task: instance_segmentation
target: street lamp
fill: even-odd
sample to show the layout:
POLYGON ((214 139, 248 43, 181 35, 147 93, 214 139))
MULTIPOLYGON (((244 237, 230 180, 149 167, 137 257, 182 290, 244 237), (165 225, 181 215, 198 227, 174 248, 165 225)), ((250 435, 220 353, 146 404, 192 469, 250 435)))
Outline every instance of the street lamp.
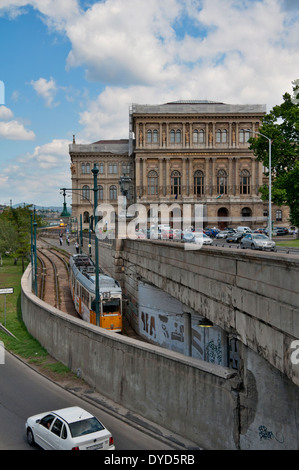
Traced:
MULTIPOLYGON (((94 189, 93 187, 94 195, 94 204, 93 208, 94 212, 95 228, 95 301, 96 321, 96 325, 99 326, 100 313, 99 310, 99 267, 98 244, 98 238, 96 234, 96 228, 98 220, 97 212, 98 192, 97 178, 99 170, 95 163, 92 171, 94 178, 94 189)), ((65 190, 76 191, 76 190, 81 191, 80 189, 74 188, 69 189, 67 188, 62 188, 65 194, 65 190)), ((91 205, 91 201, 89 201, 91 205)), ((82 234, 82 229, 81 232, 82 234)))
POLYGON ((272 143, 271 139, 267 136, 259 132, 248 129, 247 131, 252 133, 257 134, 267 139, 269 144, 269 189, 268 210, 268 220, 269 232, 268 234, 271 241, 272 238, 272 172, 271 168, 272 164, 271 159, 271 143, 272 143))
POLYGON ((94 178, 94 214, 95 226, 94 224, 95 232, 95 286, 96 316, 96 323, 99 327, 99 269, 98 248, 98 238, 96 233, 96 229, 98 221, 97 209, 98 193, 97 177, 99 172, 99 170, 96 163, 91 171, 92 171, 94 178))
POLYGON ((122 175, 119 180, 120 191, 123 197, 122 206, 122 210, 125 211, 126 207, 126 202, 127 196, 129 192, 130 187, 131 179, 130 177, 126 175, 122 175))

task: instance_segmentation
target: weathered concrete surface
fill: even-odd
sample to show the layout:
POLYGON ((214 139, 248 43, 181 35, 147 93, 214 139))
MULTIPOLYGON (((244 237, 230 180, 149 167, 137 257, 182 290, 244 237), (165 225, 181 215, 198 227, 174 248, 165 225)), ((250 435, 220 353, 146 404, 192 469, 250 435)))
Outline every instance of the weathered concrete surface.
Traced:
POLYGON ((298 422, 299 410, 299 353, 297 353, 297 363, 292 362, 291 357, 294 351, 291 346, 299 337, 299 257, 284 254, 255 252, 250 250, 211 248, 205 247, 201 250, 187 251, 180 245, 170 242, 149 242, 145 240, 124 240, 117 250, 115 245, 100 244, 101 260, 107 270, 121 281, 129 299, 131 320, 138 331, 138 279, 144 279, 178 299, 194 312, 207 317, 231 335, 238 339, 240 345, 242 389, 239 395, 240 425, 240 447, 246 449, 299 449, 299 426, 298 422))
MULTIPOLYGON (((256 253, 251 251, 227 250, 205 248, 195 252, 185 252, 184 248, 172 243, 125 240, 111 245, 100 242, 100 265, 120 280, 133 306, 137 299, 138 279, 145 279, 181 301, 195 312, 208 317, 216 324, 240 341, 241 366, 238 375, 226 376, 228 369, 206 363, 151 345, 145 345, 128 338, 115 337, 107 332, 98 332, 96 328, 69 317, 39 301, 29 291, 28 272, 22 282, 22 306, 25 322, 32 334, 56 357, 75 371, 80 368, 86 380, 100 391, 126 407, 196 442, 206 449, 299 449, 299 433, 298 422, 299 410, 298 365, 291 362, 291 343, 298 338, 298 259, 274 253, 256 253), (99 364, 104 356, 105 365, 99 364)), ((132 320, 138 323, 138 311, 131 308, 132 320)))
POLYGON ((239 415, 238 392, 240 381, 236 371, 214 365, 176 353, 104 330, 63 313, 34 296, 31 291, 31 271, 28 267, 22 279, 22 315, 28 330, 46 349, 54 357, 75 371, 80 369, 82 378, 101 393, 117 403, 174 432, 196 443, 201 447, 208 449, 239 449, 239 415))
POLYGON ((225 250, 215 247, 211 248, 205 247, 200 250, 186 251, 182 245, 169 242, 160 242, 141 240, 124 240, 120 251, 110 245, 100 246, 100 252, 106 268, 121 281, 123 286, 133 300, 138 298, 136 291, 136 282, 139 277, 168 293, 198 314, 206 317, 219 327, 232 334, 244 344, 263 357, 299 387, 299 365, 291 362, 292 342, 299 339, 299 257, 284 254, 256 252, 249 250, 244 251, 235 249, 225 250), (116 257, 118 264, 111 263, 116 257))

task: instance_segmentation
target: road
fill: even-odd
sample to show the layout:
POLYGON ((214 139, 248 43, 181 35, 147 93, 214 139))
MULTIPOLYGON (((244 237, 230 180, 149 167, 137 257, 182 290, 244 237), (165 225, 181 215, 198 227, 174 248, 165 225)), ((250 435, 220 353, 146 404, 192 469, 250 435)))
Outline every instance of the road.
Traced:
POLYGON ((10 354, 5 351, 5 364, 0 364, 0 450, 33 450, 26 442, 25 423, 27 417, 43 411, 53 410, 65 407, 77 405, 86 409, 98 417, 113 434, 116 450, 169 450, 175 447, 170 447, 127 423, 70 393, 39 374, 10 354))

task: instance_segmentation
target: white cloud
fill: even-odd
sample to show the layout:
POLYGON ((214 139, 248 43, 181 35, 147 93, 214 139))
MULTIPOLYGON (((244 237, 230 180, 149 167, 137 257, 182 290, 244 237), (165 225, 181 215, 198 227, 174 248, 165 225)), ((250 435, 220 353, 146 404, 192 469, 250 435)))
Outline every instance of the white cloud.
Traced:
MULTIPOLYGON (((40 12, 45 22, 50 28, 65 34, 71 45, 66 63, 70 78, 75 67, 84 67, 87 78, 105 87, 97 96, 84 101, 79 117, 80 128, 76 133, 76 142, 92 142, 100 139, 121 138, 128 137, 129 106, 133 103, 161 103, 181 99, 208 99, 233 103, 265 103, 269 109, 280 102, 285 91, 291 91, 291 81, 298 78, 299 48, 299 12, 297 0, 162 0, 102 0, 82 8, 78 0, 0 0, 0 12, 12 12, 16 15, 26 11, 26 6, 31 6, 40 12)), ((35 148, 28 160, 37 172, 42 169, 52 173, 58 168, 58 178, 69 178, 68 141, 53 141, 35 148)), ((63 88, 58 87, 54 79, 41 78, 31 83, 36 91, 45 101, 48 107, 56 105, 57 92, 63 88)), ((69 93, 72 89, 65 86, 65 91, 69 93)))
POLYGON ((69 163, 69 147, 70 141, 64 140, 54 139, 53 141, 40 146, 36 146, 33 153, 28 156, 27 154, 26 159, 31 160, 38 168, 47 169, 53 169, 58 170, 62 166, 64 166, 66 162, 69 163))
POLYGON ((46 106, 49 107, 57 106, 59 103, 53 101, 57 92, 57 86, 54 79, 50 77, 49 81, 44 78, 39 78, 39 79, 35 81, 33 79, 30 83, 33 87, 37 94, 42 97, 45 101, 46 106))
POLYGON ((32 203, 45 206, 63 204, 63 199, 60 193, 60 188, 64 187, 71 188, 70 163, 68 150, 69 140, 63 140, 55 139, 46 144, 35 147, 32 153, 27 153, 21 157, 18 157, 15 162, 10 162, 1 172, 0 177, 2 200, 11 198, 11 190, 16 187, 18 188, 17 195, 18 200, 12 201, 16 203, 24 201, 28 203, 32 203))
POLYGON ((8 120, 12 118, 13 117, 13 113, 10 109, 5 106, 0 106, 0 120, 8 120))
POLYGON ((34 140, 35 136, 34 132, 29 130, 26 130, 23 124, 15 120, 11 120, 13 121, 4 122, 0 122, 0 139, 17 140, 34 140))

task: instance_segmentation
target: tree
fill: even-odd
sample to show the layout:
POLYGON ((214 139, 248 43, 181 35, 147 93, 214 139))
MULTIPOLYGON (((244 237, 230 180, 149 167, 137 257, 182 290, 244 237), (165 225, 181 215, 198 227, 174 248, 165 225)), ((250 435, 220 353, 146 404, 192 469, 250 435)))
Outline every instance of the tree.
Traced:
MULTIPOLYGON (((293 94, 285 93, 283 96, 283 104, 274 106, 270 113, 264 116, 259 132, 263 134, 271 139, 271 163, 272 185, 272 201, 279 206, 286 205, 290 208, 290 221, 292 225, 299 227, 299 80, 292 81, 293 87, 293 94)), ((265 167, 269 169, 269 151, 268 140, 258 134, 256 137, 249 139, 250 147, 259 161, 262 161, 265 167)), ((267 200, 269 195, 269 190, 267 185, 260 188, 262 199, 267 200)))
MULTIPOLYGON (((17 263, 18 258, 21 257, 24 266, 24 257, 30 254, 30 243, 32 206, 28 205, 27 206, 14 208, 10 207, 4 210, 0 217, 0 252, 9 253, 15 256, 15 263, 17 263)), ((36 217, 37 225, 41 226, 41 221, 39 217, 36 217)))

